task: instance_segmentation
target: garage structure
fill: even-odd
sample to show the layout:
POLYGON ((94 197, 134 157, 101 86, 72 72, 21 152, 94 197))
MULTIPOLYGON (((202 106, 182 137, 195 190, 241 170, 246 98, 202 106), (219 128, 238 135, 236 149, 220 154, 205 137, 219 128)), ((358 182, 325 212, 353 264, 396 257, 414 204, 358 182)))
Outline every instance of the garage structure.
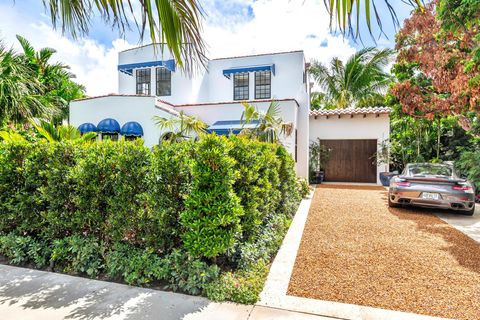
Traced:
POLYGON ((370 108, 354 108, 327 110, 314 110, 310 111, 309 128, 310 142, 321 140, 321 144, 327 147, 330 152, 328 161, 325 165, 325 181, 334 182, 380 183, 379 172, 389 171, 388 164, 376 163, 375 154, 382 147, 382 142, 388 139, 390 130, 389 108, 384 107, 370 108))

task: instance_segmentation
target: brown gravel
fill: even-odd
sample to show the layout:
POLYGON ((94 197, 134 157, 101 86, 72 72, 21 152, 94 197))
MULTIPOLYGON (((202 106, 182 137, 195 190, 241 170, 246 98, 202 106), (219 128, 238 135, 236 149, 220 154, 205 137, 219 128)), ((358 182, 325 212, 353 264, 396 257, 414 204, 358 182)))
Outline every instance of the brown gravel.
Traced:
POLYGON ((480 245, 433 215, 428 210, 416 209, 390 209, 387 205, 386 191, 382 189, 324 185, 317 189, 311 207, 287 294, 297 296, 348 303, 457 319, 480 319, 480 245))

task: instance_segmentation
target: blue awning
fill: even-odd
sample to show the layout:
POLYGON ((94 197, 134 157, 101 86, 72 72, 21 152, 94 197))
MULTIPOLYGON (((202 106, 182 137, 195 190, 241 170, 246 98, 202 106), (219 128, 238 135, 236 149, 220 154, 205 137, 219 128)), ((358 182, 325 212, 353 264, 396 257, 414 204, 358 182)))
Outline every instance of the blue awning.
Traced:
POLYGON ((271 71, 274 76, 275 74, 275 64, 271 64, 269 65, 256 66, 242 67, 227 69, 223 70, 223 75, 228 78, 230 79, 231 74, 244 73, 260 71, 271 71))
POLYGON ((139 137, 143 136, 143 129, 141 125, 137 122, 131 121, 133 122, 128 122, 123 125, 120 132, 122 136, 135 136, 139 137))
POLYGON ((90 132, 97 132, 97 128, 94 124, 90 123, 82 123, 78 128, 78 129, 80 132, 82 134, 90 132))
POLYGON ((237 120, 227 120, 225 121, 217 121, 205 130, 209 133, 215 133, 219 135, 239 134, 242 129, 253 129, 257 127, 259 122, 256 120, 250 121, 248 124, 243 121, 237 120))
POLYGON ((171 60, 162 61, 162 60, 137 63, 118 65, 118 69, 119 71, 131 76, 133 75, 133 69, 141 68, 160 67, 164 67, 172 72, 175 72, 176 66, 175 62, 172 58, 171 60))
POLYGON ((120 127, 119 123, 115 120, 110 118, 108 118, 99 122, 97 126, 98 132, 105 133, 120 133, 120 127))

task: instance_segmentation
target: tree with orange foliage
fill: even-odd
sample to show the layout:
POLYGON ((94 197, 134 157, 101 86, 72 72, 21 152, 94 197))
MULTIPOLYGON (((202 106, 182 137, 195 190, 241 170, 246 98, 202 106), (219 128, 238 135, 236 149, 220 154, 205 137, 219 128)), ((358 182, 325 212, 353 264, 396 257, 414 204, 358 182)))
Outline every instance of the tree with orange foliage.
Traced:
POLYGON ((472 117, 464 116, 468 113, 473 114, 477 121, 480 116, 480 68, 479 64, 480 56, 480 28, 478 23, 471 23, 480 20, 479 11, 474 10, 480 7, 475 1, 467 0, 439 0, 426 6, 424 12, 418 11, 413 13, 406 21, 396 37, 397 60, 393 70, 399 82, 392 87, 391 94, 398 99, 404 113, 433 120, 434 116, 458 116, 459 124, 467 131, 472 128, 472 117), (461 13, 462 20, 455 16, 458 12, 447 8, 454 8, 469 9, 471 16, 461 13))

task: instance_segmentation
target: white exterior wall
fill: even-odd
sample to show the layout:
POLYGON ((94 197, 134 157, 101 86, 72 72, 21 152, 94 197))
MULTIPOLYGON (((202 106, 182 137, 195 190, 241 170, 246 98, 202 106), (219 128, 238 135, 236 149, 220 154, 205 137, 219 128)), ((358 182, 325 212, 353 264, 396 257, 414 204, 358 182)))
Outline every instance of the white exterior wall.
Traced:
POLYGON ((136 96, 132 97, 124 96, 109 96, 70 102, 70 124, 76 127, 84 123, 90 122, 96 125, 102 120, 108 118, 112 118, 118 121, 121 127, 127 122, 134 121, 138 122, 143 128, 144 134, 145 145, 149 147, 158 144, 159 139, 162 132, 154 123, 152 119, 156 115, 169 118, 171 114, 155 107, 155 97, 146 97, 136 96))
MULTIPOLYGON (((292 52, 210 60, 207 66, 207 70, 195 72, 191 77, 187 75, 177 66, 176 72, 172 72, 172 96, 162 96, 161 99, 173 104, 184 104, 233 101, 233 76, 229 79, 223 76, 223 70, 227 69, 275 64, 275 75, 272 74, 271 93, 271 99, 283 99, 292 98, 303 101, 302 97, 308 96, 307 87, 303 81, 305 69, 305 59, 302 51, 292 52)), ((154 46, 151 45, 125 51, 119 53, 119 65, 174 59, 168 51, 162 53, 158 45, 156 52, 154 46)), ((120 94, 136 94, 136 77, 134 68, 132 77, 119 71, 118 85, 120 94)), ((254 100, 254 73, 250 73, 249 100, 254 100)), ((155 68, 151 68, 151 95, 155 95, 155 68)))
MULTIPOLYGON (((297 130, 297 158, 296 169, 299 176, 308 178, 308 166, 309 124, 308 117, 310 106, 309 89, 304 81, 305 59, 302 51, 210 60, 206 70, 198 71, 191 77, 182 72, 178 66, 172 74, 171 96, 162 96, 158 98, 170 104, 164 107, 177 111, 183 110, 187 114, 197 116, 209 125, 221 120, 239 120, 244 109, 242 103, 233 100, 233 76, 229 79, 222 75, 224 69, 248 67, 275 64, 275 73, 271 79, 271 99, 290 99, 286 101, 280 101, 281 115, 285 122, 291 122, 295 128, 290 137, 281 137, 282 142, 293 156, 295 152, 295 129, 297 130), (194 106, 181 106, 186 104, 202 104, 194 106), (220 102, 236 102, 220 104, 220 102)), ((116 119, 122 125, 129 121, 138 121, 144 129, 145 144, 149 146, 156 144, 160 135, 160 130, 153 125, 152 116, 161 113, 168 118, 172 115, 155 108, 156 80, 155 68, 151 68, 151 97, 112 96, 71 102, 70 121, 75 127, 88 121, 96 124, 106 118, 116 119)), ((158 45, 156 51, 154 46, 150 45, 124 51, 119 53, 119 65, 165 60, 169 60, 173 57, 167 49, 163 53, 158 45)), ((120 95, 136 95, 135 68, 131 76, 118 71, 118 86, 120 95)), ((249 100, 255 100, 255 77, 253 71, 249 75, 249 100)), ((267 109, 269 102, 252 102, 263 110, 267 109)))
MULTIPOLYGON (((308 95, 303 79, 303 73, 305 69, 305 61, 303 52, 292 52, 290 53, 285 53, 234 58, 219 59, 210 61, 208 67, 208 95, 205 102, 229 101, 233 101, 233 75, 230 80, 223 75, 223 70, 235 68, 268 65, 275 64, 275 75, 272 74, 271 83, 271 99, 283 99, 294 98, 298 100, 303 95, 308 95)), ((255 100, 255 78, 254 73, 249 73, 249 100, 255 100)))
MULTIPOLYGON (((376 139, 378 148, 381 142, 389 138, 390 128, 389 114, 380 114, 377 118, 375 114, 368 114, 365 118, 361 115, 354 115, 353 118, 349 115, 343 115, 339 118, 335 115, 329 116, 329 119, 325 116, 317 116, 317 119, 310 115, 310 122, 309 133, 310 141, 313 141, 319 138, 322 139, 376 139)), ((377 166, 377 184, 380 184, 378 173, 380 172, 389 171, 388 164, 382 164, 377 166)))
MULTIPOLYGON (((188 76, 177 66, 176 71, 171 73, 172 79, 171 96, 160 96, 161 99, 173 104, 193 103, 198 101, 199 88, 204 80, 205 70, 199 70, 192 79, 188 76)), ((161 46, 149 45, 124 51, 119 53, 118 65, 120 65, 155 61, 160 60, 170 60, 174 58, 166 48, 162 53, 161 46)), ((136 69, 134 69, 132 76, 126 74, 118 71, 118 86, 120 94, 136 94, 136 69)), ((151 83, 150 87, 152 96, 156 95, 156 66, 151 68, 151 83)))

